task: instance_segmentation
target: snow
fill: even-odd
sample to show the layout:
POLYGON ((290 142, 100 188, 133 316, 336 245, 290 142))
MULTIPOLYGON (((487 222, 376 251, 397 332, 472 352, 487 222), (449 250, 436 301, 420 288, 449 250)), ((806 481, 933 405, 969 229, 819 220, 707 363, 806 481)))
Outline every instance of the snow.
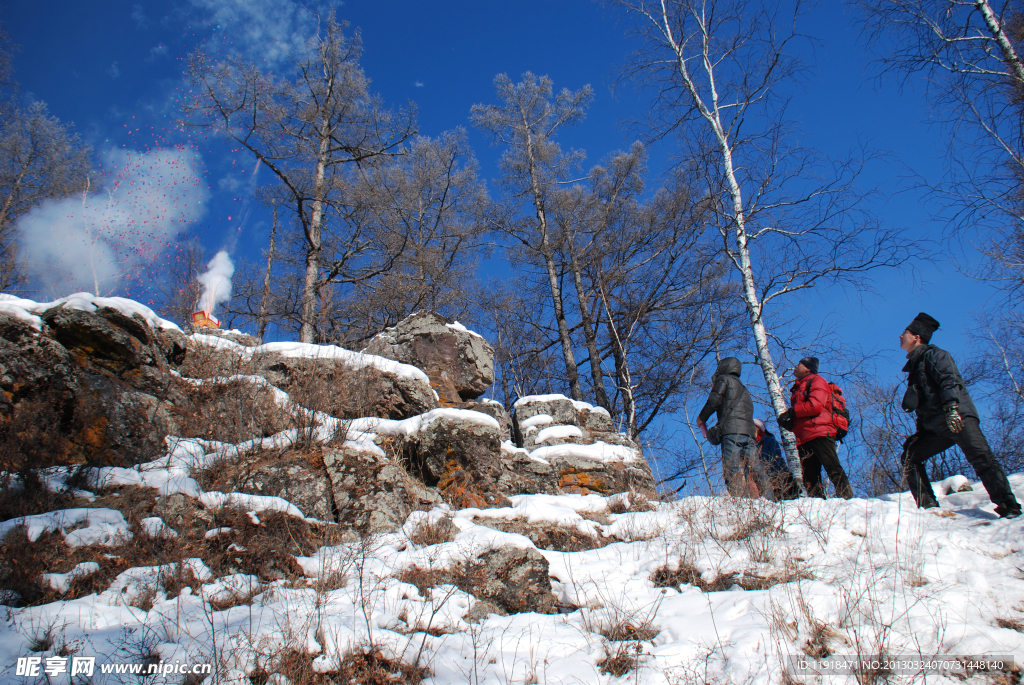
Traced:
POLYGON ((453 321, 452 323, 445 325, 450 329, 465 333, 483 339, 483 336, 473 331, 468 329, 463 325, 457 321, 453 321))
MULTIPOLYGON (((10 674, 40 627, 61 626, 61 640, 104 663, 118 662, 126 632, 161 635, 160 657, 206 663, 214 654, 226 677, 243 684, 267 655, 288 647, 314 655, 317 670, 331 671, 347 651, 372 642, 384 654, 410 662, 421 649, 432 672, 425 685, 471 682, 634 683, 649 685, 695 682, 704 669, 719 682, 773 685, 783 682, 783 659, 803 652, 817 625, 828 625, 835 654, 874 654, 879 645, 889 654, 1021 654, 1024 635, 998 625, 996 619, 1017 620, 1024 605, 1022 520, 997 520, 982 485, 972 482, 973 491, 939 495, 941 510, 916 510, 907 493, 851 501, 803 499, 779 504, 722 497, 694 497, 658 505, 654 512, 609 513, 624 497, 520 495, 506 508, 453 510, 445 505, 409 515, 402 532, 322 549, 296 561, 310 579, 344 578, 327 591, 284 581, 265 582, 242 573, 217 577, 196 558, 185 561, 203 585, 170 599, 159 580, 174 572, 174 565, 127 569, 99 594, 39 606, 9 609, 9 619, 0 625, 0 673, 10 674), (395 577, 408 567, 444 568, 506 546, 534 549, 530 539, 481 525, 493 517, 556 525, 612 544, 582 552, 538 551, 548 560, 553 592, 569 614, 490 616, 472 626, 463 618, 478 600, 453 586, 437 586, 424 595, 395 577), (619 680, 599 673, 598 663, 626 643, 611 642, 601 633, 625 622, 651 626, 652 639, 638 642, 641 667, 619 680), (660 589, 650 582, 654 570, 677 567, 691 563, 705 583, 735 573, 733 586, 708 593, 690 585, 660 589), (407 541, 420 526, 449 517, 459 533, 452 542, 423 547, 407 541), (790 575, 766 590, 742 590, 742 577, 790 575), (133 606, 142 595, 153 598, 149 611, 133 606), (212 610, 211 599, 231 608, 212 610), (754 520, 766 524, 747 534, 754 520)), ((79 509, 22 518, 20 522, 37 535, 91 522, 79 509)), ((213 443, 176 444, 164 465, 204 459, 213 443)), ((98 570, 87 562, 64 574, 46 574, 44 582, 64 593, 74 577, 98 570)), ((928 682, 943 685, 962 682, 952 675, 933 675, 928 682)), ((1018 497, 1024 498, 1024 475, 1009 477, 1018 497)), ((850 683, 846 676, 825 676, 812 682, 850 683)), ((109 510, 95 509, 98 522, 115 520, 109 510)), ((936 486, 940 494, 963 482, 953 479, 936 486)))
MULTIPOLYGON (((126 636, 153 636, 152 652, 169 662, 217 663, 217 681, 245 685, 271 655, 290 648, 312 656, 315 670, 330 672, 348 651, 372 645, 384 655, 410 663, 420 653, 432 673, 423 685, 471 682, 492 685, 510 683, 671 685, 702 682, 778 685, 784 682, 853 683, 846 676, 783 677, 785 657, 799 654, 829 626, 829 649, 836 654, 1023 654, 1024 634, 999 625, 1024 620, 1024 519, 998 520, 982 484, 957 475, 934 484, 942 509, 917 511, 908 492, 851 501, 806 499, 780 503, 724 497, 693 497, 656 504, 654 511, 616 513, 629 506, 629 495, 516 495, 505 508, 455 510, 446 505, 410 513, 399 532, 323 548, 294 560, 304 577, 268 582, 242 572, 219 576, 196 557, 181 562, 200 582, 170 598, 164 585, 180 570, 175 564, 124 569, 106 588, 92 595, 27 607, 7 607, 0 628, 0 684, 29 682, 14 675, 18 657, 54 657, 65 644, 103 664, 125 661, 126 636), (493 518, 560 527, 605 545, 588 551, 537 550, 548 562, 553 592, 565 613, 496 615, 471 625, 465 617, 479 600, 452 585, 437 586, 424 593, 399 579, 404 569, 446 569, 503 548, 538 549, 528 537, 488 527, 493 518), (655 588, 652 575, 689 566, 704 584, 722 580, 720 589, 706 592, 693 584, 655 588), (599 662, 621 649, 639 649, 639 668, 618 679, 599 672, 599 662), (410 541, 422 527, 449 519, 456 533, 450 542, 425 546, 410 541), (651 640, 613 642, 601 633, 625 623, 651 627, 651 640), (31 654, 32 641, 53 625, 60 634, 50 649, 31 654), (781 581, 765 589, 742 589, 750 578, 774 578, 781 581)), ((296 505, 281 497, 204 491, 195 474, 252 449, 280 449, 296 442, 295 430, 238 444, 169 437, 164 456, 130 468, 109 467, 85 469, 86 487, 133 485, 153 488, 153 496, 181 493, 212 509, 239 507, 256 526, 267 510, 302 517, 296 505)), ((0 521, 0 539, 21 526, 34 542, 47 533, 61 535, 70 547, 96 546, 95 561, 62 565, 66 573, 44 573, 39 581, 65 595, 75 579, 101 570, 103 548, 132 539, 125 515, 111 508, 82 507, 0 521)), ((498 430, 498 421, 482 412, 445 408, 403 420, 365 418, 342 422, 322 414, 315 440, 345 429, 345 446, 382 456, 378 436, 414 436, 441 419, 498 430)), ((640 458, 633 448, 605 443, 540 446, 529 453, 504 440, 501 451, 541 462, 565 456, 607 463, 632 463, 640 458)), ((523 430, 536 430, 538 443, 577 434, 544 414, 522 421, 523 430)), ((152 516, 137 522, 147 538, 177 535, 161 518, 152 516)), ((298 411, 288 397, 262 379, 239 377, 201 381, 214 384, 243 379, 274 392, 275 402, 298 411)), ((45 487, 57 491, 68 486, 70 467, 43 470, 45 487)), ((935 685, 960 685, 961 679, 937 674, 927 680, 935 685)), ((1009 478, 1019 499, 1024 499, 1024 474, 1009 478)), ((34 315, 34 311, 4 296, 0 304, 34 315)), ((220 526, 204 534, 215 541, 232 530, 220 526)), ((567 398, 550 395, 519 399, 521 403, 567 398)), ((238 538, 228 550, 239 551, 252 543, 238 538)), ((233 350, 232 341, 211 337, 212 343, 233 350)), ((289 347, 297 355, 321 346, 289 347)), ((95 500, 91 492, 76 489, 75 496, 95 500)))
POLYGON ((561 400, 570 401, 578 411, 600 413, 610 417, 610 413, 602 407, 596 407, 588 403, 571 399, 562 394, 544 394, 540 395, 530 395, 519 398, 513 405, 514 409, 533 403, 541 403, 561 400))
POLYGON ((489 415, 471 410, 448 408, 439 408, 407 419, 399 420, 372 418, 361 418, 350 421, 348 425, 349 430, 367 434, 372 434, 398 436, 408 436, 423 430, 431 423, 439 419, 480 425, 500 430, 500 426, 496 419, 489 415))
POLYGON ((138 314, 154 329, 171 329, 181 331, 177 325, 156 315, 151 309, 133 300, 117 297, 97 297, 89 293, 81 292, 50 302, 38 302, 0 293, 0 313, 25 321, 37 329, 41 329, 42 321, 39 315, 52 308, 59 306, 64 308, 95 313, 98 309, 106 307, 115 309, 129 317, 138 314))
POLYGON ((539 414, 532 417, 525 419, 519 423, 520 429, 524 430, 541 426, 550 425, 553 421, 553 416, 546 414, 539 414))
POLYGON ((28 541, 36 542, 43 534, 59 531, 64 537, 65 544, 71 547, 94 545, 115 546, 133 538, 128 524, 121 512, 106 508, 75 508, 16 518, 0 523, 0 540, 4 539, 15 527, 25 526, 28 541))
POLYGON ((582 438, 583 434, 581 429, 572 425, 559 425, 555 426, 551 426, 540 431, 535 438, 535 443, 541 444, 550 440, 573 438, 582 438))
POLYGON ((546 446, 540 447, 530 452, 531 458, 547 460, 554 458, 579 458, 606 463, 632 463, 638 461, 639 457, 636 450, 626 446, 609 444, 599 441, 589 445, 569 444, 546 446))
POLYGON ((177 532, 171 528, 159 517, 147 517, 139 521, 141 527, 148 537, 155 538, 159 538, 163 537, 172 538, 178 537, 177 532))
POLYGON ((62 574, 60 573, 45 573, 40 576, 40 581, 61 594, 66 594, 70 588, 72 581, 76 578, 86 576, 99 571, 101 566, 96 562, 81 562, 74 567, 70 572, 62 574))
POLYGON ((429 385, 429 377, 419 368, 374 355, 346 350, 336 346, 294 342, 273 342, 254 347, 247 347, 222 337, 203 334, 194 334, 189 338, 197 343, 234 353, 244 360, 248 360, 255 356, 271 353, 280 355, 287 358, 303 358, 340 361, 350 368, 357 370, 367 367, 372 367, 384 372, 393 374, 401 378, 407 378, 421 381, 429 385))

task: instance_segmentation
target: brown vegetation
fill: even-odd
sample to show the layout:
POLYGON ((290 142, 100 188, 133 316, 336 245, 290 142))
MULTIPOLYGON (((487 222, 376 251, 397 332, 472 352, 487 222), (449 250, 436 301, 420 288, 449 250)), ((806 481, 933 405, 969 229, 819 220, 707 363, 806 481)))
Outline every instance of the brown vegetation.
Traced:
POLYGON ((703 593, 725 591, 737 585, 746 590, 765 590, 775 585, 811 577, 807 571, 788 566, 780 570, 778 574, 763 575, 755 573, 742 572, 720 573, 711 581, 704 580, 699 570, 690 563, 680 561, 677 567, 664 566, 657 569, 652 573, 650 580, 654 586, 681 590, 682 586, 689 585, 699 588, 703 593))
POLYGON ((307 685, 331 685, 335 683, 345 683, 351 685, 416 685, 431 674, 429 669, 415 667, 386 657, 377 649, 349 653, 342 658, 339 670, 329 672, 320 672, 313 669, 313 655, 293 649, 288 649, 276 656, 272 663, 258 669, 248 677, 252 685, 266 685, 271 675, 268 666, 272 668, 272 672, 281 674, 293 683, 307 685))

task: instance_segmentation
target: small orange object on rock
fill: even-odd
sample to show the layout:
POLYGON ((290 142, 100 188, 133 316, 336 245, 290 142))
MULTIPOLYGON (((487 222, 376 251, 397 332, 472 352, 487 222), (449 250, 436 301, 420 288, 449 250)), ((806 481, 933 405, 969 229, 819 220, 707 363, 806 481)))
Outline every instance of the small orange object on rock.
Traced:
POLYGON ((220 328, 220 322, 206 311, 193 312, 193 326, 196 327, 220 328))

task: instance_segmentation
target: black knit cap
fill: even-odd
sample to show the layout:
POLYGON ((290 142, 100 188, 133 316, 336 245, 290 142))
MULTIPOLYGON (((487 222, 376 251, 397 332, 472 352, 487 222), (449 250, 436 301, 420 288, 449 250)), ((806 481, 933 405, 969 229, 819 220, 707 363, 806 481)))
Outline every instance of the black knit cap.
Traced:
POLYGON ((924 312, 920 312, 906 329, 913 334, 920 336, 923 343, 928 344, 934 331, 940 327, 940 323, 935 319, 924 312))
POLYGON ((797 363, 802 365, 806 368, 812 373, 817 374, 819 366, 819 361, 817 357, 809 356, 802 359, 797 363))

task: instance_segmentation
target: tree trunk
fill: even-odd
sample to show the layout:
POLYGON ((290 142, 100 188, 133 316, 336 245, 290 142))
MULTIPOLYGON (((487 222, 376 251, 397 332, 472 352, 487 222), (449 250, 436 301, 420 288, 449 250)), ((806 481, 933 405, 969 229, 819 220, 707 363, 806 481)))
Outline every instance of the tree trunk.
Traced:
POLYGON ((600 294, 611 335, 613 356, 615 363, 618 386, 623 398, 623 411, 625 415, 627 427, 627 433, 630 439, 635 439, 638 433, 637 429, 636 410, 629 364, 626 350, 611 311, 603 286, 599 284, 600 294))
POLYGON ((1013 78, 1017 83, 1019 87, 1024 87, 1024 67, 1013 46, 1012 42, 1006 34, 987 0, 976 0, 976 5, 983 17, 988 29, 998 44, 1003 55, 1003 59, 1010 71, 1013 78))
MULTIPOLYGON (((732 206, 736 247, 741 274, 743 298, 753 331, 758 360, 767 386, 772 406, 777 416, 786 411, 786 403, 781 383, 769 349, 767 331, 762 319, 761 308, 755 284, 745 223, 745 214, 741 189, 736 178, 729 142, 719 122, 712 118, 712 126, 721 151, 723 169, 727 182, 732 206)), ((791 467, 795 466, 797 480, 802 480, 802 466, 799 459, 795 438, 791 432, 781 429, 781 436, 791 467)))
POLYGON ((581 271, 574 246, 571 242, 568 246, 571 261, 571 265, 581 314, 583 331, 589 356, 589 361, 596 403, 603 408, 610 410, 610 404, 603 383, 603 372, 601 358, 597 347, 596 332, 583 286, 581 271))
POLYGON ((326 157, 330 138, 327 128, 327 122, 323 122, 325 127, 321 137, 314 192, 313 211, 306 234, 307 242, 301 318, 300 341, 306 343, 313 343, 315 339, 315 324, 317 309, 317 292, 319 281, 320 258, 322 249, 321 238, 324 209, 326 166, 326 157))
POLYGON ((263 291, 261 301, 257 336, 262 344, 267 326, 267 316, 269 308, 271 274, 272 266, 275 254, 275 243, 278 218, 278 210, 277 201, 273 202, 273 219, 272 228, 270 236, 266 270, 265 274, 263 291))
POLYGON ((580 384, 570 336, 564 312, 562 295, 552 248, 550 244, 546 215, 535 164, 532 134, 527 132, 527 149, 531 187, 541 238, 540 252, 544 257, 561 344, 571 396, 578 401, 584 401, 580 384))

